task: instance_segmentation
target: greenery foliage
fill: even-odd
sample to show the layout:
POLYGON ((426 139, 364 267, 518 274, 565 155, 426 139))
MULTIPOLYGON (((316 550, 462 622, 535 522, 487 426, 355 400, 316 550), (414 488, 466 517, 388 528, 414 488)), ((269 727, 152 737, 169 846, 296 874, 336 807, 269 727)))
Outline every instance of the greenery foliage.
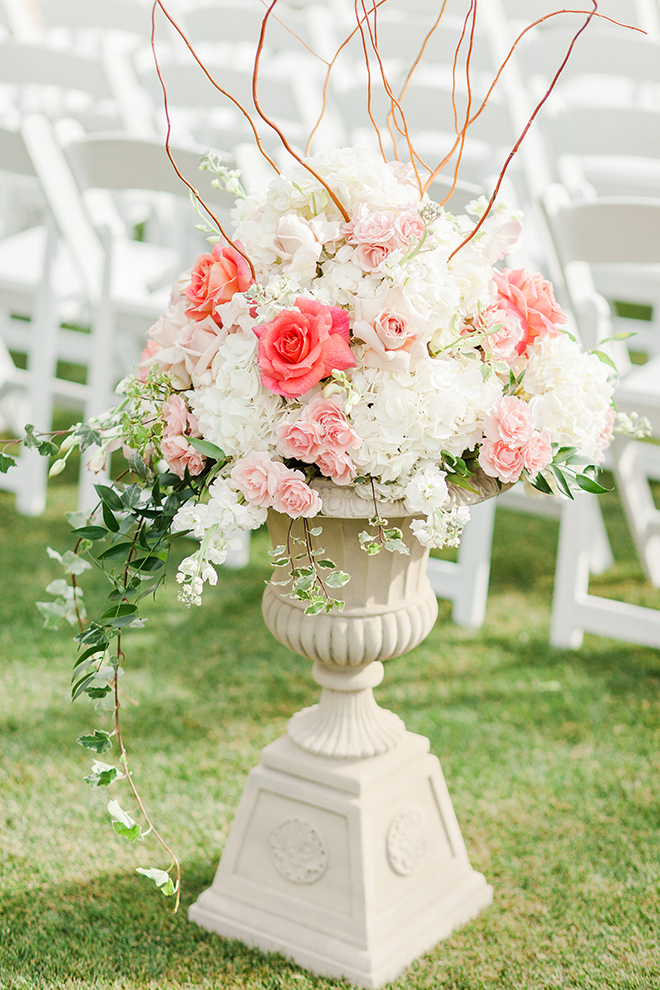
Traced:
MULTIPOLYGON (((447 602, 429 639, 413 653, 388 663, 378 702, 399 712, 410 729, 427 735, 440 758, 473 864, 495 886, 495 903, 489 910, 412 966, 394 985, 399 989, 650 990, 660 984, 660 952, 657 941, 659 860, 660 658, 657 651, 589 637, 579 652, 549 650, 547 639, 557 523, 500 511, 497 520, 487 624, 476 634, 452 625, 447 602)), ((71 486, 54 486, 47 516, 31 520, 15 515, 10 496, 0 495, 0 646, 2 659, 0 696, 0 987, 4 990, 162 990, 178 988, 332 988, 340 982, 311 976, 292 963, 204 932, 158 895, 160 858, 147 845, 107 830, 106 800, 120 794, 126 818, 140 817, 124 783, 85 787, 80 778, 107 773, 108 754, 84 750, 73 741, 98 729, 92 698, 66 708, 72 658, 71 629, 45 630, 31 605, 61 566, 44 553, 44 547, 67 548, 69 529, 60 514, 76 499, 71 486), (152 895, 143 890, 136 868, 151 874, 152 895)), ((147 625, 123 630, 131 645, 130 699, 120 694, 134 777, 158 826, 178 843, 183 867, 182 905, 188 906, 211 881, 249 769, 258 761, 259 748, 284 732, 288 716, 317 697, 307 663, 274 641, 261 622, 260 599, 271 570, 266 533, 256 533, 250 565, 240 572, 221 570, 217 587, 194 614, 177 603, 174 580, 144 606, 147 625)), ((602 497, 618 565, 591 584, 598 593, 659 607, 660 594, 643 582, 614 493, 602 497)), ((97 613, 107 594, 107 579, 95 570, 84 575, 88 609, 97 613)), ((191 550, 185 537, 171 551, 176 558, 191 550)))

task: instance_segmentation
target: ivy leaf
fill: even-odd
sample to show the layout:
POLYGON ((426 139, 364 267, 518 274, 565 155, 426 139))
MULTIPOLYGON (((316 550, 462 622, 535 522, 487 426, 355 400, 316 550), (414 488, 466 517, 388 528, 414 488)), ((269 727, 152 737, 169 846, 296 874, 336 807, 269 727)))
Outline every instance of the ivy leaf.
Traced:
POLYGON ((96 622, 92 622, 88 628, 74 637, 74 640, 79 643, 91 646, 95 646, 99 651, 107 649, 109 641, 107 631, 96 622))
POLYGON ((14 457, 7 455, 3 453, 0 453, 0 473, 7 473, 11 467, 16 466, 16 460, 14 457))
POLYGON ((305 608, 304 613, 306 615, 315 615, 319 613, 324 610, 325 606, 323 599, 317 599, 305 608))
POLYGON ((363 550, 364 548, 369 556, 377 554, 381 551, 382 547, 382 543, 375 541, 366 546, 363 546, 363 550))
POLYGON ((83 778, 90 786, 94 787, 107 786, 120 776, 120 772, 115 766, 106 764, 100 761, 94 761, 92 768, 91 774, 83 778))
POLYGON ((106 752, 112 748, 112 744, 109 733, 104 730, 96 729, 93 734, 85 735, 78 737, 76 742, 84 747, 100 754, 106 752))
POLYGON ((400 539, 392 539, 385 542, 385 549, 391 552, 397 552, 405 555, 409 555, 409 550, 405 543, 400 539))
POLYGON ((143 493, 144 491, 140 485, 136 483, 126 488, 121 497, 122 507, 130 510, 134 510, 140 508, 144 504, 143 499, 143 493))
POLYGON ((71 699, 73 703, 85 690, 88 685, 95 679, 97 672, 98 671, 94 670, 90 673, 86 673, 77 681, 73 684, 71 691, 71 699))
POLYGON ((278 557, 286 552, 286 547, 283 545, 279 545, 273 549, 268 551, 268 556, 278 557))
POLYGON ((322 527, 316 527, 310 530, 310 535, 314 537, 320 536, 323 530, 322 527))
POLYGON ((208 441, 198 438, 187 437, 188 443, 196 450, 205 456, 214 460, 225 460, 226 458, 224 451, 216 445, 208 441))
POLYGON ((102 436, 87 423, 80 423, 75 430, 75 435, 79 440, 81 454, 84 453, 90 446, 102 444, 102 436))
POLYGON ((325 584, 330 587, 343 587, 350 579, 350 575, 345 572, 337 570, 333 570, 325 579, 325 584))
POLYGON ((160 888, 162 893, 167 896, 175 892, 175 885, 170 875, 166 871, 155 868, 136 868, 136 872, 154 881, 157 887, 160 888))
POLYGON ((140 826, 138 823, 134 823, 130 828, 121 822, 113 820, 112 825, 115 832, 119 835, 125 837, 134 842, 142 839, 143 838, 140 826))
POLYGON ((137 451, 132 451, 128 461, 130 470, 144 480, 147 481, 151 479, 151 473, 144 460, 137 451))
POLYGON ((336 565, 332 560, 328 559, 324 559, 316 561, 317 566, 328 569, 335 569, 336 565))

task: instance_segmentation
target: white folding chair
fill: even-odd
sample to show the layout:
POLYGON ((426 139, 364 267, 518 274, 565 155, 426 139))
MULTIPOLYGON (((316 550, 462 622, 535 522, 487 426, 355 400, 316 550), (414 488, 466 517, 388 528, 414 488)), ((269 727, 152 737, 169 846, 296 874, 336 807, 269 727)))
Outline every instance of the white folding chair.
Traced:
MULTIPOLYGON (((544 198, 544 211, 572 299, 575 314, 585 346, 593 347, 609 336, 611 328, 607 304, 595 291, 589 265, 619 262, 629 264, 660 263, 660 200, 606 199, 598 201, 571 202, 563 187, 552 186, 544 198)), ((613 467, 618 489, 646 577, 656 586, 660 586, 660 514, 655 508, 649 485, 648 445, 618 437, 612 448, 613 467)), ((573 544, 567 537, 561 545, 558 566, 564 585, 556 584, 557 619, 553 618, 553 641, 558 645, 573 645, 579 638, 579 628, 591 629, 592 601, 584 614, 584 625, 577 621, 585 588, 583 541, 573 544)), ((660 358, 654 358, 637 369, 630 365, 625 347, 615 342, 607 345, 622 374, 614 397, 618 410, 629 413, 635 411, 649 419, 654 437, 660 437, 660 358)), ((647 615, 648 609, 635 612, 640 630, 655 629, 652 645, 660 645, 660 614, 647 615)), ((626 639, 631 633, 632 613, 628 621, 614 622, 619 638, 626 639)), ((568 527, 580 526, 578 511, 584 513, 587 500, 581 499, 573 510, 577 521, 568 527)), ((617 606, 613 614, 623 616, 621 609, 617 606)), ((606 635, 615 635, 609 626, 606 635)))

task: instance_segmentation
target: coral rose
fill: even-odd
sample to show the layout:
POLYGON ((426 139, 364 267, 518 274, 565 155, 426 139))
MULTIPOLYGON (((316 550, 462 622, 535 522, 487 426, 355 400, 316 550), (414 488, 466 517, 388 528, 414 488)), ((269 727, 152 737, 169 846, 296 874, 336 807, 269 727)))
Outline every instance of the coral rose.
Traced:
POLYGON ((557 333, 556 324, 564 324, 567 318, 556 302, 551 283, 539 273, 531 274, 524 269, 514 270, 505 269, 501 272, 494 271, 493 276, 499 292, 498 307, 518 317, 526 334, 525 344, 531 343, 542 333, 557 333))
POLYGON ((267 452, 257 451, 250 455, 237 461, 231 472, 231 477, 234 484, 244 495, 250 504, 262 507, 268 507, 272 505, 275 494, 279 489, 282 479, 290 473, 284 464, 272 460, 267 452))
POLYGON ((342 308, 324 305, 314 300, 299 297, 296 301, 296 309, 281 312, 269 323, 253 328, 259 339, 258 365, 261 371, 261 384, 276 394, 291 398, 297 398, 305 393, 334 370, 343 370, 355 365, 355 358, 349 347, 349 316, 342 308))
POLYGON ((301 517, 309 518, 314 516, 322 509, 322 503, 319 495, 308 486, 304 480, 304 476, 301 471, 285 469, 286 473, 280 477, 274 496, 272 505, 274 509, 295 519, 301 517))
POLYGON ((186 310, 186 315, 193 320, 199 321, 210 315, 221 325, 221 321, 216 312, 216 307, 229 301, 236 292, 244 292, 254 281, 247 260, 235 249, 229 245, 222 247, 216 243, 211 254, 199 256, 196 261, 191 274, 191 282, 186 291, 186 297, 193 305, 186 310))

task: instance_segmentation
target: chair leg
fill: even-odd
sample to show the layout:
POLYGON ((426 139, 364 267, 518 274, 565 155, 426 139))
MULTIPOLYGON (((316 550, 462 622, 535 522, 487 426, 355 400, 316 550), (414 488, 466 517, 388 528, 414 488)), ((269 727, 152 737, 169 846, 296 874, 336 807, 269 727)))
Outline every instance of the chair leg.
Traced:
POLYGON ((459 550, 457 563, 430 558, 427 571, 431 586, 438 597, 450 599, 453 603, 452 620, 462 626, 475 629, 484 624, 490 572, 490 564, 495 508, 495 499, 491 499, 471 507, 471 518, 463 533, 459 550))
POLYGON ((616 436, 612 445, 614 464, 614 472, 619 493, 634 542, 646 577, 655 587, 660 587, 660 535, 649 531, 649 527, 660 518, 660 514, 656 508, 642 461, 643 448, 639 442, 616 436))
POLYGON ((550 638, 551 645, 560 648, 577 649, 582 645, 584 632, 580 624, 579 608, 588 594, 594 513, 595 496, 580 494, 574 501, 566 500, 562 507, 560 522, 559 542, 555 573, 550 638))

